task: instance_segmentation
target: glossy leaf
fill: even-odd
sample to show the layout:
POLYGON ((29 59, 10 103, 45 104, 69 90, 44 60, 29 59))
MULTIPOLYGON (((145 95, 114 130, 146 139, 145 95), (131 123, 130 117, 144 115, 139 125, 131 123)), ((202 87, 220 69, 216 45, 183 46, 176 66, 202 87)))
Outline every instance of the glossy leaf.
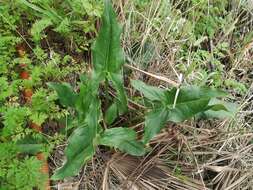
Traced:
POLYGON ((91 101, 91 102, 88 113, 87 114, 85 121, 87 123, 87 127, 90 128, 89 132, 92 137, 95 138, 97 131, 99 127, 99 123, 101 116, 100 104, 100 100, 96 97, 94 97, 91 101))
POLYGON ((67 160, 61 168, 57 169, 53 176, 51 178, 52 180, 56 180, 63 179, 66 177, 77 175, 82 166, 89 160, 91 159, 94 154, 95 150, 93 146, 93 140, 92 131, 87 127, 78 127, 72 134, 69 138, 67 147, 65 150, 65 154, 67 158, 67 160))
POLYGON ((73 90, 71 86, 67 83, 48 83, 48 86, 55 90, 57 93, 61 104, 65 106, 74 107, 77 99, 77 95, 73 90))
POLYGON ((210 105, 211 107, 212 108, 200 114, 200 117, 205 118, 216 118, 221 119, 230 118, 234 118, 236 114, 238 111, 238 105, 234 103, 231 103, 225 102, 221 100, 215 99, 211 99, 209 103, 209 107, 210 105), (216 105, 220 105, 226 108, 224 109, 217 109, 217 106, 216 109, 212 109, 214 108, 212 107, 216 105))
MULTIPOLYGON (((80 91, 77 98, 75 107, 78 113, 79 119, 79 120, 83 122, 85 119, 90 106, 92 101, 93 101, 93 98, 97 96, 98 86, 99 88, 99 82, 96 80, 87 79, 86 81, 82 81, 81 85, 80 86, 80 91)), ((82 80, 84 80, 83 77, 82 80)))
POLYGON ((127 140, 125 141, 123 141, 122 144, 121 144, 117 147, 120 151, 125 152, 131 155, 136 156, 142 156, 146 153, 145 148, 143 143, 138 141, 132 140, 133 141, 127 140))
POLYGON ((174 101, 175 100, 170 97, 175 97, 176 93, 176 89, 172 89, 167 95, 169 101, 167 101, 167 105, 170 109, 170 112, 168 116, 168 120, 170 121, 177 122, 181 122, 191 118, 192 117, 201 112, 202 112, 212 108, 208 106, 208 105, 211 98, 222 97, 226 95, 223 91, 215 89, 205 87, 189 86, 185 86, 187 87, 182 87, 179 92, 176 103, 174 109, 173 107, 174 101))
POLYGON ((91 88, 90 90, 91 86, 90 87, 89 82, 85 83, 87 84, 82 83, 80 86, 80 91, 78 95, 78 97, 76 101, 76 106, 75 106, 78 113, 79 118, 80 120, 84 120, 89 109, 89 107, 91 102, 90 100, 92 99, 91 88))
POLYGON ((98 73, 102 73, 106 72, 113 73, 117 73, 119 72, 124 61, 123 50, 122 52, 120 41, 121 28, 117 22, 116 13, 115 13, 109 0, 105 0, 104 7, 104 12, 102 16, 102 25, 95 43, 92 49, 93 60, 93 64, 95 72, 98 73))
POLYGON ((146 153, 145 152, 144 146, 141 142, 137 142, 136 139, 136 133, 133 129, 127 128, 120 127, 116 128, 113 128, 105 130, 101 137, 99 141, 99 144, 117 148, 122 151, 132 155, 139 156, 140 156, 146 153))
POLYGON ((174 109, 171 109, 169 114, 167 120, 175 122, 181 122, 192 117, 201 112, 207 110, 207 106, 210 100, 211 99, 205 98, 201 99, 200 99, 193 101, 187 101, 181 102, 177 104, 176 105, 174 109))
POLYGON ((93 78, 95 81, 94 76, 100 76, 95 79, 99 81, 107 80, 112 81, 113 85, 117 92, 116 100, 118 108, 118 112, 121 114, 127 111, 127 100, 124 89, 123 84, 122 70, 122 66, 124 62, 124 57, 120 42, 121 28, 117 21, 116 13, 115 13, 111 4, 109 0, 105 0, 104 7, 104 12, 102 16, 102 26, 100 30, 97 38, 92 48, 93 64, 94 67, 93 78))
POLYGON ((145 97, 152 101, 161 101, 166 100, 165 91, 165 90, 152 86, 148 85, 141 81, 137 80, 132 80, 131 83, 134 88, 142 93, 144 96, 145 97))
POLYGON ((86 114, 85 121, 86 126, 77 128, 68 139, 68 145, 65 151, 65 154, 67 158, 67 160, 62 167, 58 169, 52 178, 54 180, 63 179, 63 178, 72 176, 77 174, 82 166, 92 157, 95 151, 94 144, 93 146, 93 141, 95 138, 97 134, 99 126, 100 114, 100 101, 96 98, 98 97, 93 97, 90 101, 90 105, 88 110, 86 114))
POLYGON ((143 141, 145 144, 149 142, 154 136, 160 132, 160 131, 164 126, 167 120, 169 112, 170 111, 164 108, 159 108, 161 109, 155 109, 151 111, 146 115, 145 120, 145 125, 143 141))
POLYGON ((211 98, 222 97, 227 94, 222 91, 205 87, 189 86, 181 87, 177 96, 177 89, 173 88, 170 90, 165 91, 154 87, 148 86, 143 83, 135 80, 132 84, 139 90, 149 99, 161 103, 155 106, 157 107, 148 113, 145 119, 145 125, 143 141, 146 143, 154 137, 165 125, 166 121, 181 122, 191 118, 202 112, 215 108, 220 110, 225 108, 218 105, 214 105, 210 106, 208 105, 211 98))
MULTIPOLYGON (((177 100, 180 102, 187 100, 188 101, 199 99, 207 98, 224 97, 228 94, 221 90, 208 87, 200 87, 192 85, 190 86, 184 86, 180 88, 180 92, 177 100)), ((175 88, 174 91, 173 93, 175 93, 175 88)))
POLYGON ((115 74, 111 73, 110 76, 111 81, 112 81, 115 88, 117 92, 118 97, 117 95, 116 100, 119 114, 122 114, 127 111, 127 98, 125 93, 123 84, 123 80, 120 74, 115 74))
POLYGON ((113 103, 107 110, 105 114, 105 122, 110 125, 111 124, 112 124, 117 117, 118 111, 116 103, 113 103))

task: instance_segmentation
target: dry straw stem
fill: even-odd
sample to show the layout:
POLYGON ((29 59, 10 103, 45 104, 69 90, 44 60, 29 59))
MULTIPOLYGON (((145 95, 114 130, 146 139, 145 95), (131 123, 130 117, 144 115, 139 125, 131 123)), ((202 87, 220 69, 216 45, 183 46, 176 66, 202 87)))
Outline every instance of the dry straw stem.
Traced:
POLYGON ((165 77, 150 73, 151 72, 147 72, 133 66, 128 64, 123 65, 127 68, 129 68, 129 69, 137 71, 147 75, 156 79, 167 83, 174 87, 179 87, 180 85, 176 82, 172 80, 165 77))

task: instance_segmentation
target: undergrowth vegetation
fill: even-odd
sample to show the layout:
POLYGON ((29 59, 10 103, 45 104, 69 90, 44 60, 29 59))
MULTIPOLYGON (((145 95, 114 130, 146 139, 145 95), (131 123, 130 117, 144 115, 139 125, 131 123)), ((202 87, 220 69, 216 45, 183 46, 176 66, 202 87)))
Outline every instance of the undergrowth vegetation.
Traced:
POLYGON ((48 158, 52 189, 66 186, 79 189, 216 189, 251 189, 253 185, 252 164, 253 121, 252 110, 253 49, 252 14, 253 6, 250 0, 215 0, 211 1, 201 0, 159 1, 145 0, 122 1, 96 0, 18 0, 0 1, 0 165, 0 189, 45 189, 46 175, 41 172, 42 162, 36 155, 41 152, 48 158), (33 129, 33 125, 42 127, 42 133, 33 129))

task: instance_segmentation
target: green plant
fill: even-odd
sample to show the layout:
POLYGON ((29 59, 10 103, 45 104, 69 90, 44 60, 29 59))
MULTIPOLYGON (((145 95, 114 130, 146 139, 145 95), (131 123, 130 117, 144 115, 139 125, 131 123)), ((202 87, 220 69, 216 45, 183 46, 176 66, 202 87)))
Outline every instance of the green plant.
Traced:
POLYGON ((38 45, 40 44, 40 41, 46 37, 45 30, 48 29, 59 34, 66 39, 73 41, 76 45, 76 49, 78 52, 86 50, 92 38, 88 38, 86 34, 90 33, 95 32, 95 22, 98 16, 100 17, 102 9, 102 4, 100 0, 77 0, 69 1, 71 0, 55 1, 49 0, 45 1, 37 0, 32 1, 22 0, 17 0, 14 5, 19 7, 18 11, 19 10, 25 11, 27 15, 26 19, 30 20, 33 24, 30 33, 34 42, 38 45))
MULTIPOLYGON (((217 0, 212 1, 196 0, 189 0, 177 7, 182 14, 179 18, 184 19, 185 23, 184 27, 187 31, 188 35, 180 36, 180 38, 187 38, 186 43, 182 43, 178 49, 176 59, 177 63, 176 67, 183 73, 186 81, 191 84, 200 85, 208 85, 219 88, 224 86, 237 94, 244 95, 249 87, 242 82, 238 81, 237 77, 232 74, 232 71, 227 75, 228 71, 234 69, 234 63, 242 58, 238 55, 242 50, 236 47, 237 41, 240 41, 239 34, 240 32, 239 27, 240 13, 244 3, 235 6, 230 1, 224 0, 225 1, 217 0), (231 43, 231 38, 233 38, 234 43, 231 43), (193 11, 185 11, 187 10, 195 10, 193 11), (188 24, 191 27, 187 27, 188 24)), ((244 40, 247 41, 251 38, 250 32, 247 32, 244 40)))
POLYGON ((31 157, 25 156, 19 151, 17 146, 15 144, 11 143, 1 143, 0 146, 0 183, 1 189, 16 190, 16 189, 25 190, 31 190, 35 187, 40 187, 38 188, 43 189, 43 182, 45 177, 40 171, 41 165, 42 163, 33 156, 31 157))
POLYGON ((218 97, 222 97, 226 95, 223 91, 207 88, 209 87, 185 86, 181 87, 180 89, 174 88, 170 90, 166 90, 160 89, 156 87, 149 86, 144 83, 140 81, 133 81, 132 84, 135 88, 142 92, 144 96, 154 103, 152 107, 151 106, 151 111, 148 112, 145 119, 145 131, 143 139, 144 143, 148 143, 164 126, 167 121, 177 122, 181 122, 186 120, 194 116, 199 113, 204 112, 208 110, 216 110, 214 111, 223 110, 227 109, 221 104, 209 105, 210 99, 218 97))
POLYGON ((206 35, 211 38, 214 38, 220 28, 220 25, 225 25, 226 20, 222 16, 228 14, 226 9, 228 5, 229 1, 225 0, 215 0, 211 2, 208 2, 204 0, 191 0, 192 6, 195 7, 195 10, 190 12, 189 17, 194 21, 195 21, 194 33, 197 38, 202 37, 200 36, 206 35))
MULTIPOLYGON (((17 9, 18 5, 17 1, 10 2, 2 2, 0 6, 0 85, 0 153, 1 160, 0 163, 0 189, 20 189, 29 190, 35 188, 43 189, 44 177, 47 178, 40 171, 42 164, 34 154, 41 152, 45 154, 52 150, 57 143, 63 139, 61 138, 55 139, 57 135, 50 137, 49 135, 45 136, 41 133, 37 133, 33 129, 29 128, 31 122, 38 124, 43 124, 48 120, 52 120, 65 116, 65 110, 56 105, 54 101, 57 98, 55 93, 50 92, 44 88, 46 80, 59 80, 67 76, 69 72, 78 67, 72 67, 72 58, 63 57, 58 54, 54 53, 49 57, 47 52, 37 46, 34 50, 35 56, 30 55, 28 50, 24 48, 27 53, 22 57, 17 57, 17 51, 16 46, 20 44, 23 36, 16 32, 21 28, 22 18, 27 18, 27 12, 21 14, 25 17, 20 17, 20 9, 17 9), (35 92, 32 97, 32 100, 30 104, 23 105, 22 91, 26 88, 33 88, 35 92), (20 64, 24 64, 28 65, 25 69, 30 73, 31 80, 26 80, 20 79, 20 75, 21 71, 20 64)), ((38 28, 33 34, 39 36, 38 28)), ((22 30, 29 30, 25 26, 22 30)), ((34 15, 30 19, 35 19, 34 15)))
POLYGON ((123 52, 120 46, 120 35, 121 31, 116 19, 116 15, 109 0, 106 0, 104 10, 102 17, 102 26, 92 50, 93 60, 93 69, 90 76, 86 75, 81 75, 80 92, 76 92, 69 83, 49 83, 49 86, 57 92, 60 102, 64 106, 69 108, 73 114, 72 118, 74 125, 74 129, 68 140, 68 145, 65 150, 67 160, 62 167, 58 169, 52 177, 55 180, 75 175, 79 172, 80 168, 95 154, 97 146, 102 145, 113 147, 134 156, 143 156, 147 151, 145 146, 165 125, 168 121, 177 122, 181 122, 209 110, 218 111, 222 110, 227 111, 226 107, 221 104, 208 104, 212 98, 223 97, 227 94, 222 91, 206 87, 189 86, 185 86, 169 89, 162 89, 155 87, 149 86, 140 81, 132 81, 132 86, 141 92, 150 102, 149 110, 145 118, 144 136, 142 140, 137 140, 137 135, 134 129, 127 127, 111 127, 111 124, 122 114, 127 112, 127 98, 123 84, 123 79, 122 68, 124 61, 123 52), (117 94, 113 99, 109 94, 109 89, 110 85, 114 88, 117 94), (101 108, 101 104, 105 106, 105 110, 101 108))
POLYGON ((111 123, 116 118, 118 113, 121 114, 127 110, 127 101, 123 86, 122 71, 122 65, 124 60, 122 51, 120 47, 120 36, 121 30, 116 20, 116 16, 111 5, 106 0, 104 14, 102 17, 103 26, 93 48, 93 62, 94 70, 90 78, 87 76, 82 76, 82 82, 80 85, 80 91, 78 94, 74 92, 69 84, 61 84, 51 83, 48 85, 52 87, 57 91, 61 103, 65 106, 71 107, 75 109, 77 113, 78 123, 78 128, 74 130, 69 139, 69 144, 66 149, 67 163, 54 174, 53 179, 59 179, 77 174, 82 165, 94 155, 96 145, 105 145, 118 148, 127 152, 133 155, 142 155, 145 153, 143 144, 136 141, 136 134, 134 130, 121 128, 103 130, 100 125, 101 117, 101 103, 98 96, 99 84, 105 82, 107 105, 110 100, 108 92, 109 83, 111 81, 117 92, 118 96, 114 99, 114 103, 108 108, 107 114, 107 122, 111 123), (117 139, 110 139, 112 135, 117 139), (116 141, 120 139, 121 141, 116 141))

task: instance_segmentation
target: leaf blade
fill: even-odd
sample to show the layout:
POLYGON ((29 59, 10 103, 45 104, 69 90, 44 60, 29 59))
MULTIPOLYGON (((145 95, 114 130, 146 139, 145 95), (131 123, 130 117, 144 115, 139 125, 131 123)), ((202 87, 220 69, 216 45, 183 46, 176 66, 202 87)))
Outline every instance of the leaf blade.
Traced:
POLYGON ((124 88, 123 84, 123 80, 120 74, 116 74, 112 73, 110 75, 111 82, 112 81, 115 88, 117 92, 116 102, 118 107, 118 110, 119 114, 122 114, 126 112, 128 108, 127 107, 127 98, 124 88))
POLYGON ((67 161, 63 164, 64 165, 55 171, 54 175, 50 178, 53 180, 58 180, 63 179, 66 177, 77 175, 80 169, 94 154, 95 150, 92 143, 93 139, 91 135, 88 127, 79 127, 73 132, 68 141, 68 145, 66 149, 65 150, 65 154, 67 158, 67 161))
POLYGON ((50 82, 49 84, 48 82, 48 86, 56 91, 58 95, 60 101, 62 105, 68 107, 68 106, 73 107, 74 107, 77 99, 77 95, 73 90, 71 86, 67 83, 54 83, 50 82))
POLYGON ((205 118, 215 118, 222 119, 231 118, 235 118, 237 111, 238 113, 238 108, 239 106, 237 104, 228 102, 225 102, 221 100, 215 99, 211 99, 209 103, 209 106, 211 106, 211 109, 207 110, 199 116, 203 116, 205 118), (215 110, 212 107, 217 105, 221 105, 226 108, 225 109, 215 110))
POLYGON ((93 62, 93 64, 95 72, 99 73, 106 72, 114 73, 118 73, 124 61, 123 51, 122 51, 120 42, 121 28, 117 22, 116 13, 115 13, 111 4, 110 1, 106 0, 104 6, 104 12, 102 16, 102 26, 99 32, 99 34, 92 48, 93 62))
MULTIPOLYGON (((181 122, 186 120, 194 116, 199 113, 200 113, 209 109, 208 105, 211 98, 222 97, 226 96, 226 93, 220 90, 206 87, 188 86, 186 86, 181 88, 178 95, 176 104, 174 108, 172 108, 168 118, 169 121, 177 122, 181 122)), ((168 94, 170 101, 167 102, 167 104, 170 108, 172 107, 174 103, 174 98, 172 101, 171 97, 176 96, 176 89, 172 89, 168 94)))
POLYGON ((144 145, 140 142, 136 141, 136 133, 133 129, 120 127, 116 127, 118 128, 114 128, 106 129, 102 135, 101 136, 99 142, 99 144, 103 145, 117 148, 121 151, 125 152, 131 155, 138 156, 145 154, 145 152, 144 145))
POLYGON ((168 115, 169 113, 167 109, 163 108, 159 109, 155 109, 151 111, 146 115, 145 119, 145 123, 144 134, 143 141, 145 144, 149 142, 156 134, 160 132, 160 131, 164 126, 167 120, 168 115))
POLYGON ((159 101, 161 102, 165 100, 166 99, 165 94, 165 90, 152 86, 148 85, 141 81, 137 80, 132 80, 131 83, 134 88, 139 91, 147 98, 152 101, 159 101))
MULTIPOLYGON (((144 96, 153 101, 159 101, 155 108, 149 112, 145 119, 145 126, 144 131, 143 142, 146 143, 150 141, 155 135, 159 133, 164 126, 167 121, 177 122, 181 122, 191 118, 198 114, 212 108, 208 104, 211 98, 218 97, 222 97, 227 94, 222 91, 205 87, 189 86, 181 87, 178 95, 177 92, 177 88, 172 88, 171 90, 161 91, 161 89, 155 87, 149 86, 142 82, 138 81, 133 83, 134 86, 144 94, 144 96), (176 98, 176 103, 174 102, 176 98)), ((217 106, 215 107, 221 109, 221 106, 217 106)))
POLYGON ((111 124, 113 123, 117 116, 118 111, 116 103, 113 103, 107 110, 105 114, 105 122, 110 125, 111 124))

